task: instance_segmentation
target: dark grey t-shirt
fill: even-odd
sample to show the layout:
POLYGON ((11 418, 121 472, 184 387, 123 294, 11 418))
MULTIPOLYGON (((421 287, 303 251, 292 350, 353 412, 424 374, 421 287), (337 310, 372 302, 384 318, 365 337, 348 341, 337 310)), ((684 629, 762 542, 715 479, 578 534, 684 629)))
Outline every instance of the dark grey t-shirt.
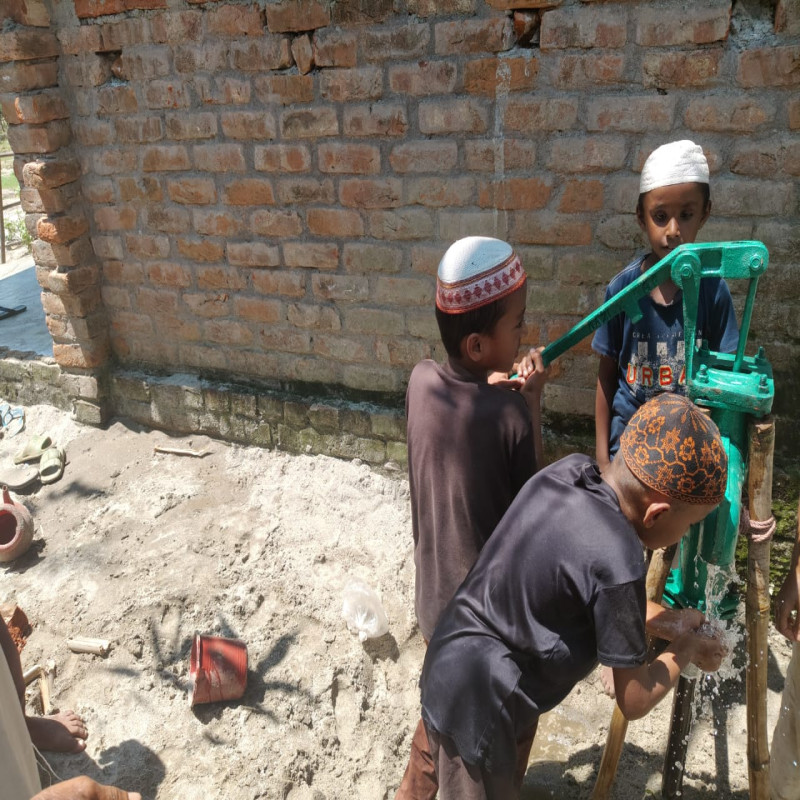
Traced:
POLYGON ((621 512, 615 492, 601 479, 595 463, 581 454, 566 457, 539 472, 521 490, 441 618, 428 648, 421 678, 423 719, 435 730, 454 739, 462 758, 469 763, 500 767, 514 757, 516 738, 532 726, 539 714, 556 706, 599 661, 610 667, 634 667, 646 663, 644 551, 636 532, 621 512))
POLYGON ((410 378, 406 399, 408 453, 416 575, 415 606, 420 629, 426 640, 430 638, 441 613, 476 560, 478 554, 518 492, 534 471, 534 445, 530 413, 526 402, 519 392, 496 387, 466 372, 427 359, 415 366, 410 378))

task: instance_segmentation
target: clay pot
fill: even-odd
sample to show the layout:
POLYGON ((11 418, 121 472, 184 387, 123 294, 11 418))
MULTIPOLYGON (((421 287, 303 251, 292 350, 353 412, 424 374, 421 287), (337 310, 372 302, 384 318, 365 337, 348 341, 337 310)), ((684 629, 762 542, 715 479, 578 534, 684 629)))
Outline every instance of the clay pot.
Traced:
POLYGON ((31 545, 34 533, 34 528, 32 516, 26 507, 20 503, 12 499, 7 486, 2 486, 2 501, 0 505, 0 562, 9 562, 23 555, 31 545))
POLYGON ((190 659, 190 677, 192 681, 191 705, 237 699, 244 695, 247 679, 247 646, 242 640, 196 634, 192 645, 190 659))

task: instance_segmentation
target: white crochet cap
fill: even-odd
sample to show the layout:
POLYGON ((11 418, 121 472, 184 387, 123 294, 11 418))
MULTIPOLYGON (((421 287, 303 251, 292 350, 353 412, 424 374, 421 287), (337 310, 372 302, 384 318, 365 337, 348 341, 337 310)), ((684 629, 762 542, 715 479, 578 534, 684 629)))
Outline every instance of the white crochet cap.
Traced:
POLYGON ((440 310, 450 313, 462 313, 487 304, 511 293, 525 281, 526 276, 520 260, 510 245, 502 240, 489 237, 472 236, 458 240, 449 247, 438 265, 436 303, 440 310))
POLYGON ((709 167, 705 156, 701 147, 689 140, 681 140, 666 144, 653 151, 644 164, 640 179, 640 194, 662 187, 685 183, 709 183, 709 167))

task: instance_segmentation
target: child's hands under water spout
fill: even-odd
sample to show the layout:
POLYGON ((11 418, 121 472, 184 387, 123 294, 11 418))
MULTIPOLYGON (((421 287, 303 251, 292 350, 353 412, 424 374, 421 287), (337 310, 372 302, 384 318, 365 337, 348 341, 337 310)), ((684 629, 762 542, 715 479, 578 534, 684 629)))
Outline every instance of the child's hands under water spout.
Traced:
POLYGON ((693 639, 694 656, 691 661, 704 672, 714 672, 719 669, 724 658, 728 655, 729 651, 725 636, 725 630, 707 621, 695 631, 689 634, 693 639))

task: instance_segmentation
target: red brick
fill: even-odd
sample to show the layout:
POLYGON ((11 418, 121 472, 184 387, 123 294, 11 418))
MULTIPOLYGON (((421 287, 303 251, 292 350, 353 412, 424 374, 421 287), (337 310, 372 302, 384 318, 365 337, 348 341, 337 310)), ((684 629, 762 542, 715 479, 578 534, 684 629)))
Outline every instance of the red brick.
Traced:
POLYGON ((217 199, 216 187, 212 178, 200 178, 184 177, 175 179, 169 179, 166 185, 168 195, 173 202, 195 205, 206 205, 216 203, 217 199))
POLYGON ((449 56, 455 53, 465 54, 489 52, 500 52, 510 49, 514 43, 512 20, 504 15, 481 19, 469 19, 435 24, 435 54, 449 56))
POLYGON ((577 180, 573 179, 564 182, 560 199, 558 205, 558 211, 565 214, 593 211, 599 211, 603 209, 604 185, 602 181, 596 180, 577 180))
POLYGON ((493 236, 497 238, 506 239, 508 235, 508 212, 494 210, 482 211, 443 210, 438 213, 439 223, 439 240, 444 242, 453 241, 466 236, 475 235, 493 236))
POLYGON ((329 25, 331 21, 329 5, 325 0, 279 0, 279 2, 267 5, 266 11, 268 29, 273 32, 294 32, 311 31, 317 28, 323 28, 329 25))
POLYGON ((94 219, 97 229, 101 231, 126 230, 131 230, 137 227, 137 214, 136 209, 130 206, 108 206, 94 209, 94 219))
POLYGON ((347 276, 335 274, 312 274, 312 291, 314 296, 329 300, 338 300, 348 302, 360 302, 366 300, 369 296, 369 283, 365 277, 357 276, 347 276))
POLYGON ((50 16, 43 0, 6 0, 4 9, 8 19, 20 25, 35 27, 49 27, 50 23, 50 16))
POLYGON ((410 370, 420 360, 431 357, 431 347, 429 343, 413 339, 392 337, 383 342, 377 342, 375 348, 377 361, 410 370))
POLYGON ((293 61, 289 38, 282 36, 267 35, 256 40, 235 42, 231 46, 230 51, 233 68, 246 72, 285 69, 292 66, 293 61))
POLYGON ((571 54, 556 56, 554 67, 551 77, 552 83, 555 88, 568 90, 579 89, 600 85, 616 84, 623 81, 626 60, 622 53, 607 52, 598 54, 592 53, 575 55, 571 54))
POLYGON ((474 12, 476 7, 476 0, 408 0, 408 13, 423 17, 457 14, 470 14, 474 12))
POLYGON ((94 172, 103 175, 110 175, 134 171, 137 166, 137 151, 131 148, 121 149, 109 149, 111 148, 92 153, 92 168, 94 172))
MULTIPOLYGON (((111 64, 104 54, 85 53, 80 56, 67 56, 62 58, 63 69, 66 81, 71 87, 96 87, 106 84, 112 77, 111 64)), ((82 109, 78 113, 84 113, 82 109)))
POLYGON ((691 130, 747 133, 756 131, 773 118, 773 112, 759 103, 754 97, 710 97, 705 100, 698 99, 690 101, 684 116, 685 123, 691 130))
POLYGON ((405 321, 404 314, 383 309, 365 308, 354 308, 345 310, 343 326, 349 332, 359 334, 377 334, 389 336, 395 336, 405 333, 405 321))
POLYGON ((780 33, 795 36, 800 35, 800 2, 797 0, 778 0, 775 12, 775 21, 774 26, 776 33, 780 33))
POLYGON ((419 208, 404 208, 394 211, 371 211, 368 215, 369 234, 376 239, 396 240, 408 240, 431 239, 434 235, 434 219, 427 209, 419 208))
POLYGON ((18 92, 58 86, 58 64, 56 60, 38 63, 16 62, 5 64, 0 64, 0 87, 6 92, 18 92))
POLYGON ((133 116, 114 119, 114 124, 117 140, 124 143, 147 143, 157 141, 163 138, 163 124, 160 118, 152 116, 133 116))
POLYGON ((24 184, 33 188, 54 188, 77 180, 81 175, 81 169, 77 160, 71 159, 35 160, 26 163, 23 170, 23 176, 24 184))
MULTIPOLYGON (((212 42, 185 44, 175 48, 173 57, 175 66, 175 71, 181 74, 192 75, 199 71, 212 73, 227 70, 229 53, 231 49, 225 40, 216 40, 212 42)), ((246 42, 239 46, 256 46, 251 42, 246 42)))
POLYGON ((144 274, 142 265, 129 260, 123 261, 113 260, 104 262, 103 267, 103 277, 105 281, 115 284, 138 285, 144 280, 144 274))
POLYGON ((642 47, 656 47, 709 44, 727 39, 730 29, 731 11, 732 3, 728 0, 706 0, 702 3, 692 4, 681 8, 679 20, 674 19, 662 9, 653 7, 637 7, 638 15, 635 42, 642 47))
POLYGON ((193 157, 195 168, 202 171, 213 172, 246 172, 246 165, 242 145, 234 144, 207 144, 193 146, 193 157))
POLYGON ((273 74, 264 76, 261 75, 254 77, 253 83, 256 96, 260 102, 266 105, 274 104, 291 105, 311 102, 314 98, 314 84, 313 77, 309 75, 287 75, 273 74))
POLYGON ((620 137, 581 137, 575 139, 559 138, 552 143, 548 168, 557 173, 607 173, 623 168, 627 157, 627 148, 624 139, 620 137))
POLYGON ((331 5, 332 23, 340 26, 363 25, 376 25, 390 19, 394 13, 395 7, 393 0, 339 0, 331 5))
POLYGON ((782 164, 783 170, 787 175, 800 176, 800 142, 789 140, 782 149, 783 160, 782 164))
POLYGON ((253 36, 262 36, 264 32, 263 19, 261 12, 254 3, 251 7, 226 5, 219 8, 205 11, 206 19, 207 35, 212 38, 216 35, 226 37, 253 36))
POLYGON ((241 266, 257 268, 278 266, 280 262, 279 252, 277 247, 258 242, 227 243, 227 260, 233 266, 241 266))
POLYGON ((149 320, 153 322, 152 317, 162 316, 174 317, 178 310, 179 304, 178 294, 173 290, 160 290, 145 288, 139 288, 136 293, 136 306, 140 312, 150 315, 149 320))
POLYGON ((575 48, 594 49, 614 49, 623 47, 627 40, 627 12, 621 9, 587 6, 583 4, 574 8, 550 10, 543 13, 540 36, 540 46, 542 50, 575 48))
POLYGON ((766 178, 774 178, 780 169, 785 163, 780 145, 774 142, 760 142, 758 143, 743 143, 737 144, 736 149, 731 159, 730 171, 735 174, 766 178))
POLYGON ((475 133, 485 133, 488 127, 488 109, 479 101, 468 98, 443 101, 424 100, 419 107, 419 127, 421 132, 425 134, 475 133))
POLYGON ((223 188, 223 203, 236 206, 243 205, 272 205, 276 201, 271 183, 267 180, 256 178, 246 178, 232 181, 223 188))
POLYGON ((186 288, 191 286, 191 273, 187 268, 179 264, 164 261, 147 265, 145 269, 147 279, 151 283, 156 285, 177 288, 186 288))
POLYGON ((132 52, 124 51, 121 57, 121 74, 116 76, 124 80, 145 81, 171 74, 171 53, 169 48, 164 46, 148 46, 139 48, 132 52))
POLYGON ((645 96, 603 97, 589 102, 586 112, 586 130, 593 132, 616 131, 632 133, 654 131, 672 130, 677 100, 676 96, 645 96))
POLYGON ((474 205, 475 189, 475 180, 470 177, 426 177, 411 180, 406 183, 408 204, 416 204, 435 207, 474 205))
POLYGON ((201 103, 207 105, 245 105, 250 103, 252 87, 249 79, 240 79, 232 77, 218 77, 210 78, 202 76, 196 76, 194 80, 194 87, 201 103))
POLYGON ((530 90, 534 88, 538 71, 538 61, 531 57, 516 57, 514 58, 492 58, 469 61, 465 64, 464 75, 464 88, 467 93, 492 96, 504 95, 508 92, 530 90))
POLYGON ((129 85, 117 85, 115 86, 105 86, 99 89, 97 96, 97 111, 98 115, 121 114, 119 113, 129 114, 138 111, 138 104, 135 92, 129 85))
POLYGON ((151 17, 151 30, 153 42, 166 42, 172 44, 183 44, 187 41, 197 41, 202 39, 203 32, 202 27, 203 15, 201 11, 176 11, 158 14, 151 17))
MULTIPOLYGON (((498 10, 528 9, 539 8, 550 8, 559 6, 563 0, 485 0, 491 8, 498 10)), ((591 0, 583 0, 588 3, 591 0)))
POLYGON ((577 246, 588 246, 592 240, 592 231, 589 223, 574 220, 570 215, 558 215, 547 212, 519 212, 512 217, 511 240, 527 244, 577 246))
POLYGON ((120 51, 128 47, 150 43, 149 19, 142 17, 131 17, 118 22, 103 24, 101 28, 102 49, 106 51, 120 51))
POLYGON ((792 130, 800 129, 800 99, 791 99, 788 104, 788 110, 789 128, 792 130))
POLYGON ((170 241, 169 237, 164 236, 137 234, 130 234, 125 237, 126 246, 130 254, 138 258, 153 259, 164 259, 169 255, 170 245, 170 241))
POLYGON ((163 191, 159 179, 151 176, 144 176, 140 179, 128 178, 119 178, 118 183, 120 199, 124 202, 155 203, 160 203, 163 199, 163 191))
POLYGON ((236 346, 246 346, 252 344, 254 338, 252 330, 248 327, 237 322, 228 320, 216 320, 205 323, 203 327, 204 334, 204 338, 212 342, 220 344, 226 344, 236 346))
POLYGON ((268 111, 235 111, 221 114, 221 124, 224 135, 232 139, 253 140, 273 139, 276 135, 276 129, 274 117, 268 111))
POLYGON ((529 134, 545 131, 567 130, 573 127, 577 120, 578 109, 576 100, 553 98, 551 99, 517 99, 508 101, 504 117, 504 124, 507 131, 529 134))
POLYGON ((226 292, 220 292, 216 293, 209 292, 205 293, 183 293, 182 299, 194 314, 207 318, 212 318, 226 316, 230 315, 230 295, 226 292))
POLYGON ((369 136, 373 137, 405 135, 408 129, 408 122, 405 107, 401 105, 376 103, 369 106, 349 106, 344 108, 344 116, 343 133, 347 136, 369 136))
POLYGON ((120 13, 125 10, 125 4, 124 0, 74 0, 74 4, 76 15, 80 18, 93 18, 120 13))
POLYGON ((159 145, 143 148, 142 166, 143 172, 154 172, 186 170, 190 168, 190 162, 188 153, 185 147, 181 145, 159 145))
POLYGON ((406 96, 419 96, 435 94, 447 94, 454 91, 456 83, 457 72, 455 63, 447 61, 422 61, 416 64, 408 64, 389 68, 389 85, 391 90, 398 94, 406 96))
POLYGON ((331 107, 310 107, 310 108, 282 111, 280 122, 281 136, 285 138, 316 138, 326 136, 336 136, 339 132, 339 125, 335 109, 331 107))
POLYGON ((277 144, 273 145, 256 146, 254 152, 255 169, 270 172, 308 172, 311 166, 311 158, 309 149, 302 145, 294 145, 277 144))
POLYGON ((538 209, 546 206, 552 190, 551 182, 535 178, 506 178, 501 180, 488 182, 479 186, 478 197, 478 206, 485 208, 497 208, 503 210, 526 209, 538 209))
POLYGON ((71 344, 53 343, 53 356, 57 364, 65 369, 95 369, 107 364, 110 354, 110 346, 106 336, 101 336, 96 339, 84 340, 77 344, 71 344))
POLYGON ((245 289, 247 284, 246 276, 241 270, 215 266, 213 267, 201 267, 195 270, 196 274, 197 288, 203 290, 212 290, 223 289, 240 290, 245 289))
POLYGON ((689 86, 706 86, 714 84, 719 79, 723 53, 722 49, 682 52, 650 53, 645 55, 642 67, 643 73, 643 85, 648 88, 677 88, 689 86))
POLYGON ((34 94, 13 96, 9 95, 0 96, 0 102, 4 116, 9 124, 42 124, 53 120, 69 118, 69 112, 58 91, 42 91, 34 94))
POLYGON ((364 236, 364 224, 360 214, 356 212, 343 209, 334 209, 312 208, 307 211, 306 220, 309 232, 313 235, 335 238, 347 238, 364 236))
POLYGON ((228 237, 237 235, 242 230, 243 224, 239 214, 207 209, 194 208, 192 212, 192 227, 197 233, 205 235, 228 237))
POLYGON ((339 246, 334 243, 287 243, 283 245, 283 251, 284 261, 287 267, 298 268, 306 268, 334 270, 338 267, 339 259, 339 246))
POLYGON ((155 80, 147 83, 145 90, 145 96, 148 108, 154 109, 163 108, 177 109, 182 108, 189 108, 191 104, 191 98, 186 84, 182 81, 155 80))
POLYGON ((313 339, 313 348, 314 352, 325 357, 345 362, 366 362, 374 360, 370 352, 361 339, 350 339, 340 335, 330 336, 318 333, 313 339))
POLYGON ((772 216, 776 218, 786 218, 793 212, 795 182, 766 182, 758 180, 730 179, 732 180, 716 180, 713 189, 713 200, 715 212, 722 216, 742 217, 757 216, 772 216))
POLYGON ((306 280, 305 274, 301 272, 294 272, 262 270, 252 273, 251 279, 254 290, 260 293, 270 295, 280 295, 298 298, 304 296, 306 292, 305 284, 306 280))
POLYGON ((324 203, 329 204, 334 202, 335 194, 334 184, 330 179, 304 178, 287 178, 277 182, 277 191, 280 202, 286 205, 316 203, 324 203))
POLYGON ((311 71, 314 65, 313 54, 313 48, 310 36, 307 34, 296 38, 292 41, 291 48, 291 53, 299 72, 304 75, 311 71))
MULTIPOLYGON (((70 209, 80 202, 80 188, 76 182, 56 189, 35 189, 28 187, 22 187, 19 194, 22 209, 27 213, 43 213, 56 214, 64 212, 70 209)), ((113 190, 107 193, 108 197, 113 201, 113 190)))
POLYGON ((75 55, 92 52, 99 52, 102 48, 102 40, 100 26, 96 25, 90 25, 71 28, 58 28, 57 37, 61 45, 62 53, 66 55, 75 55))
POLYGON ((24 61, 59 56, 59 43, 54 34, 49 31, 44 31, 31 28, 20 28, 9 32, 0 33, 0 62, 24 61))
POLYGON ((394 171, 399 173, 414 172, 449 172, 455 168, 458 158, 458 147, 455 141, 449 142, 421 140, 399 144, 392 149, 389 160, 394 171))
POLYGON ((104 306, 111 309, 130 309, 131 306, 130 295, 127 290, 107 285, 104 285, 101 289, 101 293, 104 306))
POLYGON ((295 328, 303 328, 317 330, 325 330, 336 331, 341 330, 342 324, 335 308, 319 305, 301 304, 290 304, 287 308, 287 321, 295 328))
MULTIPOLYGON (((259 329, 257 341, 260 348, 267 351, 279 351, 285 353, 309 353, 311 349, 311 339, 308 333, 289 329, 284 329, 273 326, 264 326, 259 329)), ((320 373, 317 369, 311 370, 301 370, 297 377, 307 380, 309 375, 313 375, 315 380, 319 380, 320 373)), ((275 369, 271 368, 267 374, 275 375, 275 369)), ((292 364, 297 364, 297 359, 292 359, 292 364)))
POLYGON ((377 99, 383 95, 383 71, 376 67, 364 67, 355 69, 343 69, 325 70, 320 73, 320 94, 322 99, 337 102, 377 99))
POLYGON ((148 205, 146 210, 147 224, 150 228, 166 233, 184 233, 188 230, 190 223, 189 213, 186 209, 166 206, 158 206, 148 205))
POLYGON ((105 122, 94 119, 90 120, 81 120, 73 118, 71 121, 71 125, 74 138, 77 143, 89 147, 96 147, 110 144, 116 141, 116 132, 114 126, 111 122, 105 122))
POLYGON ((536 158, 536 144, 532 140, 503 138, 502 142, 497 142, 482 140, 467 140, 464 145, 466 166, 469 171, 493 172, 497 169, 503 172, 514 169, 521 169, 528 170, 534 167, 536 158))
POLYGON ((351 31, 329 29, 329 30, 316 30, 313 35, 314 62, 319 67, 351 67, 356 65, 357 43, 355 34, 351 31))
POLYGON ((800 85, 800 45, 790 45, 743 51, 739 56, 739 64, 737 74, 737 80, 740 85, 746 88, 773 86, 795 86, 800 85))
POLYGON ((371 244, 359 242, 349 242, 344 245, 342 260, 343 267, 347 272, 365 275, 369 275, 377 272, 384 273, 398 273, 402 268, 405 254, 401 248, 392 246, 371 244))
POLYGON ((285 210, 259 210, 254 212, 250 220, 250 228, 254 234, 279 238, 299 235, 303 231, 301 217, 296 212, 285 210))
POLYGON ((375 283, 374 301, 381 303, 402 306, 424 306, 433 303, 435 281, 431 278, 379 277, 375 283))
POLYGON ((318 163, 320 171, 326 173, 353 174, 377 174, 381 168, 379 148, 371 145, 343 143, 328 143, 319 145, 318 152, 318 163))
POLYGON ((245 320, 272 324, 281 323, 284 319, 283 303, 273 300, 266 300, 262 298, 242 297, 234 297, 234 309, 237 316, 245 320))
POLYGON ((430 41, 430 30, 427 24, 408 23, 404 25, 394 26, 390 28, 365 28, 360 37, 361 52, 367 61, 411 61, 418 58, 422 58, 426 55, 430 41))
POLYGON ((166 131, 169 138, 180 140, 213 139, 217 133, 217 120, 215 114, 208 112, 200 112, 198 113, 175 113, 166 115, 166 131))
POLYGON ((16 125, 8 127, 7 137, 12 150, 17 154, 27 154, 32 153, 43 154, 52 153, 71 143, 71 133, 68 121, 64 120, 59 120, 39 126, 16 125))
MULTIPOLYGON (((184 237, 179 237, 175 239, 177 248, 179 254, 194 261, 201 262, 218 262, 223 260, 224 256, 224 248, 222 244, 211 240, 207 237, 196 239, 192 239, 184 237)), ((198 271, 198 288, 210 288, 206 285, 202 285, 198 271)))
POLYGON ((402 205, 402 181, 390 178, 382 179, 346 179, 341 181, 339 185, 339 199, 342 205, 347 207, 370 208, 383 208, 396 207, 402 205))

